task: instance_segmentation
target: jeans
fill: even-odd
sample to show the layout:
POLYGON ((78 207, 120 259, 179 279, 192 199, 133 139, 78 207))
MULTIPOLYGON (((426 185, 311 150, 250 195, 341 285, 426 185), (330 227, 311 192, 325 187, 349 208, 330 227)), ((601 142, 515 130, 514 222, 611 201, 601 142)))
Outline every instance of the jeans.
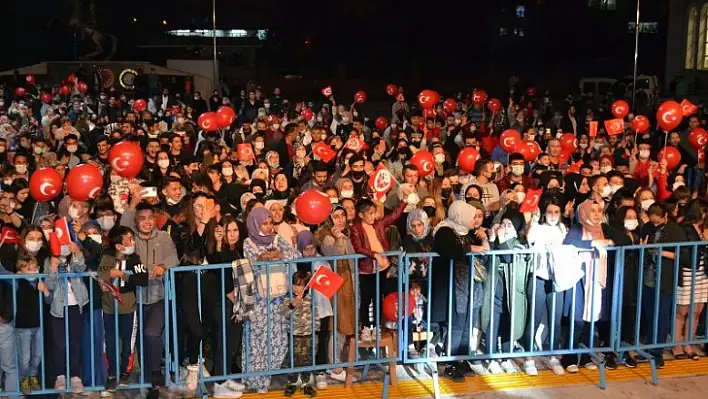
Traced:
MULTIPOLYGON (((672 297, 663 294, 659 287, 659 305, 658 309, 655 308, 656 288, 643 286, 642 307, 643 311, 641 324, 648 325, 648 338, 649 344, 654 344, 654 334, 656 331, 656 344, 661 344, 666 343, 670 328, 673 323, 671 316, 672 297), (658 311, 658 326, 654 324, 654 313, 658 311)), ((660 354, 663 349, 655 349, 650 352, 654 354, 660 354)))
POLYGON ((53 340, 53 346, 52 351, 55 352, 54 358, 55 366, 55 370, 59 375, 63 375, 68 377, 81 376, 81 343, 83 332, 84 323, 83 316, 78 305, 69 306, 63 318, 50 316, 50 321, 53 340), (67 335, 65 329, 65 318, 68 318, 68 344, 69 366, 70 370, 66 370, 67 341, 66 340, 67 335))
POLYGON ((370 326, 376 323, 377 308, 379 313, 379 322, 383 322, 384 318, 381 312, 383 299, 382 298, 388 294, 397 290, 396 280, 387 278, 388 270, 378 272, 379 286, 379 298, 376 298, 377 274, 359 274, 360 303, 359 312, 359 319, 358 321, 361 326, 370 326), (374 303, 374 310, 372 319, 370 321, 369 312, 369 307, 372 302, 374 303))
POLYGON ((39 327, 35 328, 16 328, 19 352, 19 375, 20 379, 32 376, 36 377, 41 360, 41 356, 40 351, 42 339, 42 335, 39 327))
POLYGON ((549 345, 544 345, 542 349, 548 349, 555 350, 560 348, 561 332, 561 321, 563 309, 563 294, 554 292, 553 280, 546 280, 536 277, 535 280, 530 278, 527 285, 527 299, 529 306, 527 335, 522 343, 524 345, 534 344, 526 349, 530 350, 533 348, 537 350, 535 342, 535 336, 544 314, 544 311, 547 315, 549 345), (533 320, 530 319, 533 312, 533 320), (533 302, 535 296, 535 305, 533 302))
POLYGON ((155 303, 147 305, 143 305, 143 313, 141 322, 143 330, 143 347, 141 349, 144 355, 145 369, 145 378, 150 377, 152 374, 160 372, 162 353, 164 345, 163 338, 163 334, 165 325, 164 312, 164 303, 162 300, 155 303))
MULTIPOLYGON (((13 327, 11 323, 6 323, 0 322, 0 382, 4 379, 4 392, 20 392, 17 364, 17 354, 16 335, 13 327)), ((17 398, 20 396, 15 396, 12 398, 17 398)))
POLYGON ((122 314, 118 315, 118 324, 116 332, 115 314, 105 314, 103 320, 105 329, 106 343, 106 353, 109 361, 108 370, 108 376, 112 378, 118 377, 120 374, 127 373, 128 362, 131 352, 131 340, 133 328, 134 314, 131 313, 127 314, 122 314), (120 363, 117 365, 116 342, 118 343, 118 350, 120 363))
MULTIPOLYGON (((495 280, 495 287, 493 291, 493 308, 491 311, 491 320, 486 333, 487 341, 487 352, 491 354, 494 353, 499 353, 497 346, 501 330, 502 343, 501 350, 504 353, 511 353, 511 316, 509 309, 508 299, 506 293, 506 286, 504 274, 498 271, 495 280)), ((491 285, 491 278, 486 282, 491 285)))
POLYGON ((96 309, 91 311, 89 306, 85 306, 83 315, 84 317, 84 333, 82 339, 82 361, 85 366, 82 375, 82 381, 85 386, 104 386, 106 382, 106 366, 104 356, 104 336, 103 313, 101 309, 96 309), (93 333, 93 346, 91 345, 92 335, 93 333), (93 365, 92 363, 92 351, 93 353, 93 365), (91 323, 93 316, 93 325, 91 323))

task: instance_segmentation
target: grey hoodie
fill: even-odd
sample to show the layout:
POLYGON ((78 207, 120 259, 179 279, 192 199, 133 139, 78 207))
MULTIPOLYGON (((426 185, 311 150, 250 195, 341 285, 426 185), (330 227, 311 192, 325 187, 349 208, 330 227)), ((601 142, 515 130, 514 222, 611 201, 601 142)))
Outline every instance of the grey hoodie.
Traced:
MULTIPOLYGON (((173 240, 168 232, 160 231, 154 228, 149 238, 144 239, 139 236, 135 223, 135 211, 131 209, 126 209, 121 218, 121 225, 132 229, 135 233, 136 249, 135 253, 139 255, 142 262, 147 265, 148 274, 152 275, 153 269, 155 264, 161 264, 169 268, 179 264, 179 258, 173 240)), ((147 289, 143 289, 142 301, 144 305, 148 305, 156 303, 164 299, 164 282, 162 278, 157 279, 149 278, 147 289)))

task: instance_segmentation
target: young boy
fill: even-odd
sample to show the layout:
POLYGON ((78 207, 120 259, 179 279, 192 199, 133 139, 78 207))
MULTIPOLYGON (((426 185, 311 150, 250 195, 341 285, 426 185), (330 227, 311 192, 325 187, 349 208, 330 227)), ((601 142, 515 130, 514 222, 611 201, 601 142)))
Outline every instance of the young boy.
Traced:
MULTIPOLYGON (((15 320, 15 326, 18 339, 19 351, 19 369, 20 385, 22 393, 29 395, 32 391, 36 391, 41 389, 37 375, 38 369, 41 359, 40 348, 42 337, 40 326, 40 298, 38 292, 42 293, 45 297, 49 297, 49 291, 43 282, 29 277, 25 279, 17 280, 17 303, 22 305, 22 311, 18 311, 15 320)), ((36 258, 32 256, 21 256, 17 261, 17 274, 39 274, 39 266, 36 258)))
POLYGON ((103 292, 103 306, 106 343, 106 351, 109 362, 106 389, 110 391, 115 390, 117 384, 116 376, 120 375, 120 385, 129 385, 129 375, 127 371, 128 362, 131 350, 131 342, 136 304, 135 287, 148 287, 148 276, 147 269, 135 251, 135 241, 132 229, 122 226, 115 226, 110 231, 108 237, 110 246, 103 255, 99 267, 99 277, 105 282, 113 283, 119 288, 122 298, 122 303, 117 303, 110 292, 103 292), (116 305, 118 315, 116 316, 116 305), (116 352, 117 343, 119 344, 116 352))

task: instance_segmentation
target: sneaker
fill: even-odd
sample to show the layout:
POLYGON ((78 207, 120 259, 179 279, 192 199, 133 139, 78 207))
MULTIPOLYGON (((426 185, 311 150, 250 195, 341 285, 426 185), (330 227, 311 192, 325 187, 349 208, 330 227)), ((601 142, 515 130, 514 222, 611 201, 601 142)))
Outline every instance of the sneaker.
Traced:
POLYGON ((31 383, 29 377, 28 377, 21 379, 20 390, 23 394, 28 395, 31 393, 31 383))
POLYGON ((507 360, 509 359, 505 360, 501 363, 501 367, 505 373, 510 374, 515 374, 520 372, 520 370, 516 364, 513 360, 507 360))
POLYGON ((385 321, 384 324, 384 328, 388 329, 389 330, 396 330, 397 328, 397 326, 395 322, 389 321, 385 321))
POLYGON ((290 397, 294 396, 297 390, 297 386, 295 384, 289 383, 286 387, 284 393, 284 394, 286 397, 290 397))
POLYGON ((371 329, 367 327, 363 327, 360 333, 360 341, 365 342, 370 342, 372 339, 371 333, 371 329))
POLYGON ((579 368, 578 365, 572 364, 568 366, 567 366, 566 370, 571 374, 575 374, 579 372, 579 368))
POLYGON ((315 376, 315 385, 318 390, 323 390, 327 388, 327 379, 325 374, 320 373, 315 376))
POLYGON ((598 367, 597 366, 594 362, 591 361, 584 364, 585 369, 588 370, 592 371, 593 370, 597 370, 598 367))
POLYGON ((624 361, 625 365, 629 368, 636 368, 637 366, 637 362, 635 358, 628 354, 627 354, 625 359, 624 361))
POLYGON ((119 384, 121 386, 128 386, 130 383, 130 375, 127 373, 123 373, 120 375, 119 384))
POLYGON ((547 365, 547 367, 556 375, 564 375, 565 371, 561 364, 561 362, 557 359, 558 358, 552 357, 548 360, 547 365))
POLYGON ((232 398, 237 398, 242 397, 243 393, 239 391, 234 391, 227 387, 226 383, 222 384, 215 383, 213 391, 213 397, 218 399, 225 398, 223 399, 232 398))
POLYGON ((538 375, 538 371, 534 360, 526 360, 523 365, 524 372, 528 375, 531 376, 536 376, 538 375))
POLYGON ((470 368, 474 374, 478 376, 489 375, 490 373, 482 364, 478 363, 471 363, 470 368))
POLYGON ((309 397, 315 397, 317 396, 317 392, 311 385, 307 385, 307 384, 303 386, 302 389, 303 394, 309 397))
POLYGON ((41 387, 38 378, 35 376, 30 376, 29 378, 32 392, 33 391, 37 391, 41 390, 41 387))
POLYGON ((408 358, 411 359, 418 359, 421 357, 420 353, 416 350, 415 346, 411 344, 408 348, 408 358))
POLYGON ((99 397, 104 398, 112 397, 113 395, 113 393, 106 390, 100 392, 99 397))
POLYGON ((664 363, 665 363, 662 355, 657 355, 655 360, 656 368, 659 369, 663 369, 664 367, 664 363))
MULTIPOLYGON (((338 373, 333 372, 328 370, 328 377, 336 381, 344 383, 346 382, 346 373, 345 371, 341 371, 338 373)), ((352 382, 357 382, 357 378, 356 377, 352 377, 352 382)))
POLYGON ((114 377, 110 377, 107 379, 106 386, 105 384, 106 391, 112 392, 116 390, 117 384, 117 379, 114 377))
POLYGON ((70 379, 71 390, 73 394, 80 394, 84 392, 84 386, 82 382, 81 378, 75 376, 70 379))
POLYGON ((610 370, 616 370, 618 367, 617 358, 615 354, 614 353, 610 353, 605 356, 605 367, 610 370))
POLYGON ((246 386, 244 384, 231 380, 226 380, 222 385, 233 391, 242 392, 246 390, 246 386))
POLYGON ((489 365, 487 369, 492 375, 497 375, 504 374, 504 371, 501 366, 500 366, 498 361, 494 360, 493 360, 489 362, 489 365))
POLYGON ((54 389, 58 391, 65 391, 66 389, 66 379, 64 375, 58 375, 56 379, 54 389))

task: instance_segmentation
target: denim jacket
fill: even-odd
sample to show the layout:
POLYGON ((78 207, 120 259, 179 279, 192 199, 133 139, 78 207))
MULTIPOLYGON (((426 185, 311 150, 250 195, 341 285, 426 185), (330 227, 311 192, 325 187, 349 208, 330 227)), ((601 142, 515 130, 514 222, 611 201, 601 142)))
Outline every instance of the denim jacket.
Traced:
MULTIPOLYGON (((64 317, 66 294, 65 290, 67 286, 66 279, 59 277, 64 273, 78 273, 86 271, 86 266, 83 255, 78 256, 72 255, 68 264, 65 263, 59 266, 58 273, 51 270, 51 257, 46 259, 44 266, 44 271, 48 276, 45 283, 51 292, 51 299, 50 314, 55 317, 60 318, 64 317)), ((89 302, 89 296, 87 288, 82 278, 78 277, 68 279, 70 280, 73 292, 80 309, 89 302)))

